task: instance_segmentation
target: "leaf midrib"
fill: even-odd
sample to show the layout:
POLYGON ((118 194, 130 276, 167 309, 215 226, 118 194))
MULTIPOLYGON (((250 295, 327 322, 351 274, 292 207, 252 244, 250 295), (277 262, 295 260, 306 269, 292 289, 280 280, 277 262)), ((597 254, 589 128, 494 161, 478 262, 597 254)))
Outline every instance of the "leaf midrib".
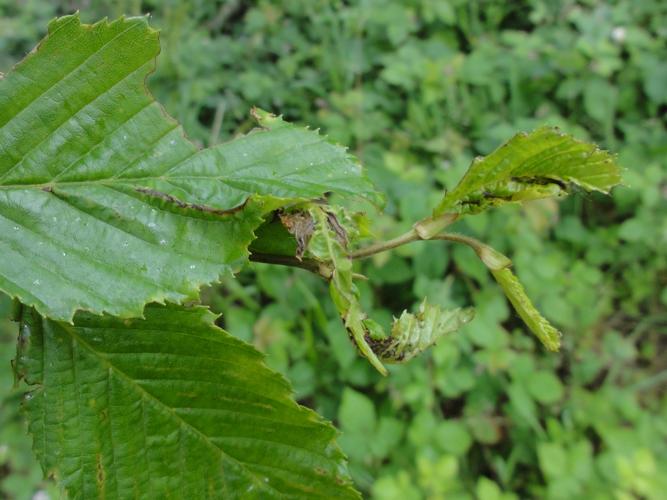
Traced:
MULTIPOLYGON (((103 179, 80 181, 67 181, 51 182, 35 184, 12 184, 0 185, 0 191, 19 190, 31 189, 36 190, 48 191, 59 186, 80 186, 103 185, 115 186, 118 185, 141 186, 141 181, 156 181, 156 180, 168 182, 171 180, 186 180, 219 181, 225 183, 228 181, 242 180, 255 180, 253 179, 265 180, 264 178, 244 177, 236 177, 232 175, 222 176, 210 176, 188 175, 186 176, 179 176, 167 177, 163 176, 103 179)), ((318 185, 318 181, 308 181, 301 179, 301 183, 318 185)), ((234 186, 229 186, 240 191, 244 191, 250 194, 251 192, 234 186)), ((287 175, 277 178, 284 178, 289 176, 287 175)), ((290 171, 289 175, 293 174, 290 171)))
MULTIPOLYGON (((243 179, 248 177, 234 175, 253 167, 261 165, 262 161, 258 161, 245 165, 231 173, 231 175, 163 175, 135 177, 118 177, 122 172, 117 173, 113 176, 107 178, 77 181, 57 181, 53 179, 48 182, 36 183, 24 183, 4 184, 0 183, 0 190, 31 188, 45 190, 59 186, 106 184, 138 184, 142 181, 151 181, 160 180, 168 182, 170 179, 187 180, 222 181, 234 179, 243 179)), ((181 159, 177 164, 170 167, 167 174, 191 160, 199 154, 205 151, 211 151, 216 148, 210 148, 194 152, 186 157, 181 159)), ((294 171, 290 171, 277 178, 285 178, 300 173, 300 169, 294 171)), ((323 137, 318 140, 308 145, 317 145, 325 141, 323 137)), ((326 162, 306 166, 305 168, 311 168, 322 165, 326 162)), ((281 156, 285 154, 295 147, 293 147, 281 152, 281 156)), ((175 130, 171 129, 168 132, 175 130)))

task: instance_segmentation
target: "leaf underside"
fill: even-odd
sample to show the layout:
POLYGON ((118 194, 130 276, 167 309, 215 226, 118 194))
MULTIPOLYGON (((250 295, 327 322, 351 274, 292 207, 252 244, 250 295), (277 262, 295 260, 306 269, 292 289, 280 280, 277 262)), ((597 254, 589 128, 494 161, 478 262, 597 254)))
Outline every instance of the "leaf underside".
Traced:
POLYGON ((138 317, 147 302, 182 302, 196 297, 200 286, 217 280, 246 261, 248 245, 265 212, 287 203, 319 197, 331 190, 377 201, 378 197, 356 163, 342 148, 329 143, 316 133, 290 125, 266 113, 256 112, 261 128, 225 144, 199 151, 184 135, 181 127, 164 112, 145 87, 145 80, 154 67, 159 48, 158 32, 149 27, 145 18, 129 18, 83 26, 76 15, 55 19, 41 45, 0 82, 0 253, 0 290, 54 319, 70 321, 76 309, 125 317, 138 317))
POLYGON ((47 474, 54 475, 73 498, 360 498, 351 486, 340 451, 332 441, 337 431, 313 412, 292 402, 288 382, 264 366, 262 356, 252 347, 214 326, 215 316, 204 307, 148 305, 144 319, 124 320, 79 313, 72 324, 43 319, 32 309, 24 308, 21 328, 18 371, 33 389, 26 397, 25 405, 36 451, 47 474))
POLYGON ((567 195, 571 186, 578 186, 586 190, 606 193, 621 181, 620 170, 611 154, 598 148, 593 144, 581 142, 553 127, 542 127, 532 132, 518 134, 488 156, 476 158, 457 186, 446 194, 434 211, 436 216, 446 212, 473 213, 508 202, 517 202, 554 196, 558 197, 567 195))
POLYGON ((436 305, 428 304, 424 299, 416 313, 403 312, 393 323, 390 335, 367 339, 371 348, 382 361, 389 363, 400 363, 407 362, 433 345, 442 337, 456 332, 463 326, 472 320, 474 316, 474 310, 470 308, 443 309, 436 305))
POLYGON ((562 334, 545 318, 541 314, 536 308, 526 293, 523 286, 509 267, 499 269, 490 269, 492 274, 517 312, 524 322, 548 350, 556 352, 559 351, 562 334))

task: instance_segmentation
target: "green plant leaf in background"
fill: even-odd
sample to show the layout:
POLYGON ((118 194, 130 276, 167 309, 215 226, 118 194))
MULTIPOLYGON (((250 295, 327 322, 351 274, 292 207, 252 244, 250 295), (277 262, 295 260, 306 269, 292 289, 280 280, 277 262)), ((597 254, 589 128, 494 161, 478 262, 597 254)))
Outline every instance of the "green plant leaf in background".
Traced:
POLYGON ((82 25, 75 14, 52 21, 48 35, 30 55, 0 82, 0 247, 5 257, 0 263, 0 289, 51 318, 69 321, 77 309, 126 317, 140 316, 145 302, 182 301, 195 298, 200 285, 214 281, 243 262, 253 229, 261 223, 261 214, 288 202, 318 197, 331 190, 379 200, 357 163, 340 147, 334 146, 316 133, 295 127, 257 110, 258 123, 265 128, 202 152, 186 139, 181 128, 147 92, 144 81, 154 67, 159 48, 158 33, 149 27, 145 17, 82 25))
POLYGON ((434 211, 435 216, 450 211, 465 213, 476 213, 489 207, 509 202, 517 202, 554 196, 559 197, 569 194, 569 184, 587 189, 606 193, 621 181, 619 168, 610 154, 597 148, 594 144, 579 141, 555 128, 543 127, 529 133, 520 133, 489 155, 475 159, 457 186, 447 193, 434 211))
POLYGON ((333 441, 337 431, 313 412, 293 402, 287 381, 267 368, 259 351, 214 326, 215 316, 204 307, 147 306, 144 319, 128 320, 78 313, 73 325, 44 319, 32 309, 23 309, 17 371, 33 389, 26 396, 25 406, 37 454, 46 473, 59 479, 72 498, 167 498, 176 493, 181 498, 358 498, 345 471, 344 456, 333 441))

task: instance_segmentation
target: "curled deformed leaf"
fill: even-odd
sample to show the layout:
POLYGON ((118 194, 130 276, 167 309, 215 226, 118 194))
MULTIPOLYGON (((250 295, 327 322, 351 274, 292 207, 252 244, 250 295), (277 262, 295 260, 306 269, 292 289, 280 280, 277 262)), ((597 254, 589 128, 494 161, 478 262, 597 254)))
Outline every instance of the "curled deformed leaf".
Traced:
POLYGON ((493 248, 467 236, 451 233, 448 236, 455 240, 469 245, 476 253, 495 278, 519 315, 532 332, 536 335, 548 350, 559 351, 561 333, 548 322, 539 312, 532 303, 518 279, 510 269, 512 263, 509 258, 493 248))
POLYGON ((339 219, 344 217, 343 213, 339 211, 338 218, 331 208, 314 205, 310 207, 309 212, 314 222, 314 229, 308 245, 308 253, 315 259, 331 263, 332 269, 329 288, 331 297, 351 338, 362 355, 383 375, 387 375, 387 371, 366 341, 369 331, 366 325, 367 318, 360 305, 360 297, 358 289, 354 283, 352 263, 348 256, 344 245, 346 241, 341 235, 349 233, 343 227, 339 219))
POLYGON ((554 327, 540 313, 535 307, 527 295, 522 285, 516 276, 508 266, 498 270, 490 269, 494 277, 499 284, 519 315, 525 323, 547 349, 551 351, 558 351, 560 347, 560 343, 561 333, 554 327))
POLYGON ((577 140, 554 127, 542 127, 530 133, 520 133, 486 157, 477 157, 457 186, 446 194, 434 211, 436 216, 446 212, 465 213, 475 213, 490 207, 509 202, 518 202, 548 197, 559 197, 568 195, 572 186, 578 186, 589 191, 607 192, 621 181, 620 170, 611 154, 592 144, 577 140))
POLYGON ((368 339, 371 348, 383 362, 396 363, 406 362, 421 353, 434 344, 443 336, 457 331, 464 325, 473 319, 475 311, 471 308, 458 308, 451 310, 446 310, 434 305, 428 304, 425 299, 421 304, 416 315, 405 311, 393 323, 390 336, 380 336, 376 328, 370 335, 368 339))
POLYGON ((393 324, 390 335, 386 334, 382 326, 367 316, 361 307, 359 292, 353 280, 352 263, 344 247, 346 239, 342 236, 355 232, 354 226, 344 212, 332 213, 329 207, 313 206, 309 211, 313 218, 314 228, 308 247, 308 252, 313 258, 332 263, 333 268, 330 280, 330 294, 351 338, 362 355, 382 374, 386 375, 387 371, 382 362, 395 363, 408 361, 428 348, 444 335, 455 331, 473 318, 473 309, 445 310, 423 302, 415 315, 405 311, 393 324))

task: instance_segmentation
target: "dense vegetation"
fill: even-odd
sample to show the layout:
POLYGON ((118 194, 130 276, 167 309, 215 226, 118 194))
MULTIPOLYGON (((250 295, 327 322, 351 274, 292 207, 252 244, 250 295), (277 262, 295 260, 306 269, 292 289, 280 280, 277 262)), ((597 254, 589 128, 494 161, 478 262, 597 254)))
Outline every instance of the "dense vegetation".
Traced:
MULTIPOLYGON (((260 265, 206 294, 209 302, 223 314, 224 327, 269 353, 268 363, 288 375, 300 400, 339 424, 355 483, 378 498, 435 498, 477 495, 483 499, 535 496, 556 498, 657 496, 667 489, 666 415, 664 338, 667 300, 665 118, 667 74, 664 25, 667 15, 659 2, 579 2, 507 4, 503 2, 365 2, 349 6, 305 1, 213 4, 192 2, 162 6, 94 4, 85 8, 84 19, 150 10, 165 33, 163 57, 150 86, 167 108, 202 145, 213 145, 249 128, 248 109, 253 104, 283 113, 287 119, 320 126, 330 137, 353 148, 376 183, 390 195, 387 213, 373 223, 382 239, 394 236, 428 213, 445 187, 452 188, 474 156, 488 153, 517 130, 527 130, 549 123, 618 152, 629 188, 615 190, 612 201, 593 195, 574 197, 559 205, 546 201, 465 218, 459 228, 509 253, 522 280, 543 311, 565 334, 562 354, 548 356, 528 337, 473 252, 444 242, 416 245, 376 257, 362 268, 372 285, 361 285, 363 305, 379 319, 413 305, 424 296, 443 306, 476 305, 478 317, 461 333, 440 343, 431 353, 395 370, 384 380, 356 355, 325 296, 324 283, 305 273, 260 265)), ((38 488, 40 474, 30 461, 16 408, 17 392, 3 399, 0 416, 0 491, 23 498, 38 488)), ((73 6, 34 1, 21 8, 3 6, 0 70, 5 71, 31 48, 49 19, 73 6)), ((3 330, 3 360, 13 358, 14 329, 3 330)), ((1 379, 8 394, 12 375, 6 369, 1 379)))

